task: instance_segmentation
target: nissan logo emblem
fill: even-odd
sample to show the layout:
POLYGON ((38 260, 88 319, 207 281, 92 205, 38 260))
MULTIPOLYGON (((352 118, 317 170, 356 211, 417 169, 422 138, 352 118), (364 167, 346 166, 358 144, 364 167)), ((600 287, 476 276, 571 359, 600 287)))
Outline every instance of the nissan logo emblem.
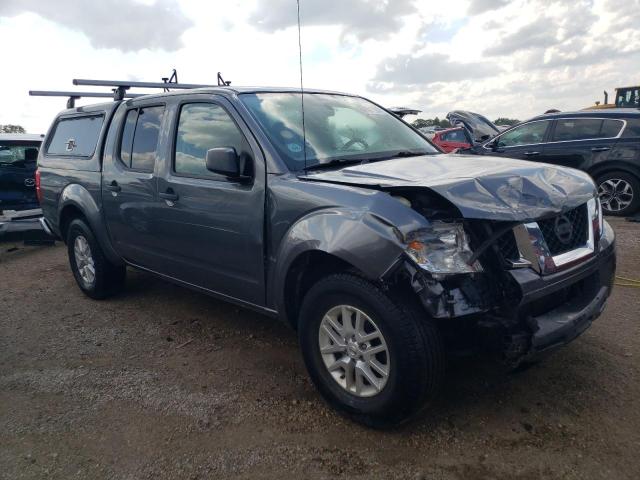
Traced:
POLYGON ((560 216, 556 217, 554 231, 556 236, 563 244, 567 244, 571 241, 573 234, 573 227, 569 219, 565 214, 560 216))

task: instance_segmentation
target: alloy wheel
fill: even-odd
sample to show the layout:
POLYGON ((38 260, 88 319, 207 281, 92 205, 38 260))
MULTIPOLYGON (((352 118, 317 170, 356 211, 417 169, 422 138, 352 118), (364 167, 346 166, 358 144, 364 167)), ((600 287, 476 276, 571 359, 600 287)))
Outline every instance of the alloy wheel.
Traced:
POLYGON ((602 207, 605 211, 614 212, 618 212, 623 210, 631 204, 634 198, 634 194, 633 189, 630 183, 622 179, 611 178, 606 180, 599 185, 598 192, 602 207))
POLYGON ((75 238, 74 245, 74 255, 78 272, 84 283, 88 286, 92 286, 95 280, 95 268, 94 261, 88 241, 83 235, 79 235, 75 238))
POLYGON ((387 343, 379 328, 367 314, 353 306, 345 305, 339 305, 330 309, 324 316, 320 324, 319 333, 319 344, 321 356, 325 366, 332 377, 342 388, 354 395, 361 397, 370 397, 379 394, 385 386, 389 377, 390 367, 390 357, 387 343))

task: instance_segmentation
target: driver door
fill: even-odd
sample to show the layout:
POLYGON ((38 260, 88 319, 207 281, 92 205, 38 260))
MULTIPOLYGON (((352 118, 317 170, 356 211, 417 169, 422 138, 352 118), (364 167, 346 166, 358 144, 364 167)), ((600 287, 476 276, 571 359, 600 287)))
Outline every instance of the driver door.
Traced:
POLYGON ((198 287, 256 305, 265 305, 264 264, 264 235, 265 167, 261 151, 245 124, 225 99, 199 95, 183 96, 172 106, 173 118, 171 132, 172 143, 157 184, 158 196, 154 210, 154 221, 163 260, 157 267, 161 272, 198 287), (245 161, 245 174, 250 180, 241 182, 232 180, 207 170, 205 160, 207 150, 219 147, 232 147, 245 161))

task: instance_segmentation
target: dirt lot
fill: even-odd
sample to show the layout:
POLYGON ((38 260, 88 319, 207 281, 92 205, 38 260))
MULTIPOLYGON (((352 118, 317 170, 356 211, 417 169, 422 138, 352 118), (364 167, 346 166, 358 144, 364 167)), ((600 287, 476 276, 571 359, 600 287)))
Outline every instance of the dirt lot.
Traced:
MULTIPOLYGON (((0 478, 120 479, 159 478, 381 478, 486 479, 589 478, 636 479, 640 477, 640 290, 617 287, 604 314, 585 335, 541 364, 519 374, 506 375, 487 359, 473 358, 450 365, 446 388, 432 409, 407 426, 392 432, 370 431, 341 418, 324 405, 307 378, 293 332, 275 321, 175 286, 139 272, 129 272, 127 293, 111 300, 95 303, 81 294, 68 270, 65 247, 21 247, 10 252, 8 244, 0 244, 0 478)), ((614 223, 618 235, 619 275, 640 278, 640 225, 618 221, 614 223)))

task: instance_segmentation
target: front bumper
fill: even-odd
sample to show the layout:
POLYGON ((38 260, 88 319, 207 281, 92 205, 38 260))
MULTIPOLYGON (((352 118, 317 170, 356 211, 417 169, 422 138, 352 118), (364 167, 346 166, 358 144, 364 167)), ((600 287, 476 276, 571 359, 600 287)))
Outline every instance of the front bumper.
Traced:
POLYGON ((543 352, 568 343, 585 331, 604 309, 614 283, 616 264, 615 241, 613 230, 607 223, 597 251, 594 256, 585 261, 558 273, 542 276, 529 269, 513 270, 509 272, 520 293, 520 301, 512 313, 512 318, 517 318, 519 327, 526 325, 526 331, 516 329, 511 337, 512 343, 506 347, 507 356, 530 358, 538 356, 543 352))

